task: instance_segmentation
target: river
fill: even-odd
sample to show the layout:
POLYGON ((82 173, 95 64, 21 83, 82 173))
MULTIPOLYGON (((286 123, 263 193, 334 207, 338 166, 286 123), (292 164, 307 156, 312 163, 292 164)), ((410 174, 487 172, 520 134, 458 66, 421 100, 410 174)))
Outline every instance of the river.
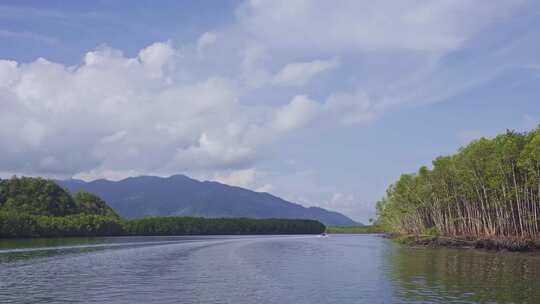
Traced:
POLYGON ((540 253, 515 253, 457 249, 444 249, 406 248, 376 235, 332 235, 328 237, 310 236, 222 236, 86 238, 38 240, 0 240, 0 303, 311 303, 540 303, 540 253))

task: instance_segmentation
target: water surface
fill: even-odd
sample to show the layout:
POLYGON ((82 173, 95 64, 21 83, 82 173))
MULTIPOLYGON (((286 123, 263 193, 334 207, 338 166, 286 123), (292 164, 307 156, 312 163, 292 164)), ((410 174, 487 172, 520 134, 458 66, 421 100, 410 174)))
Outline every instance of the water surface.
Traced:
POLYGON ((441 249, 415 249, 403 247, 383 238, 371 235, 332 235, 325 238, 314 236, 253 236, 135 237, 0 241, 0 303, 479 303, 540 303, 540 253, 501 253, 471 250, 441 249))

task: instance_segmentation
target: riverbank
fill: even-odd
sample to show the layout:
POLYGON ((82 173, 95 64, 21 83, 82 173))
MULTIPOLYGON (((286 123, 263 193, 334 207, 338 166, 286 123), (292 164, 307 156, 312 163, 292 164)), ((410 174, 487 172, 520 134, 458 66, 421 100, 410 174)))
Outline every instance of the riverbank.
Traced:
POLYGON ((408 235, 386 234, 386 237, 394 240, 399 243, 409 246, 434 247, 438 247, 478 249, 501 251, 540 251, 540 240, 527 239, 523 238, 483 238, 461 237, 450 237, 426 235, 408 235))
POLYGON ((39 238, 62 237, 109 236, 171 236, 194 235, 259 235, 300 234, 319 234, 325 231, 326 227, 318 221, 301 219, 259 219, 237 218, 208 218, 186 217, 153 217, 137 219, 123 219, 119 217, 104 216, 92 214, 79 214, 64 216, 49 216, 25 214, 10 212, 0 212, 0 238, 39 238))
POLYGON ((384 231, 379 227, 375 225, 368 225, 364 226, 331 226, 327 227, 326 232, 332 234, 375 234, 384 233, 384 231))

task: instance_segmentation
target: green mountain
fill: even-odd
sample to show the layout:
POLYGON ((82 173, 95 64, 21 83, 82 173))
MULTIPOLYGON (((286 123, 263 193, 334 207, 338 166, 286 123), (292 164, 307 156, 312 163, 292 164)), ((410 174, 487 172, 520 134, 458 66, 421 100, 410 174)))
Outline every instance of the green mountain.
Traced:
POLYGON ((294 219, 310 219, 319 221, 326 225, 341 226, 359 225, 355 221, 340 213, 316 207, 307 208, 272 195, 268 193, 256 192, 246 189, 208 181, 201 182, 183 175, 175 175, 166 178, 151 176, 132 177, 119 181, 99 180, 88 182, 77 180, 58 181, 59 184, 73 192, 84 190, 95 194, 106 200, 121 216, 129 218, 137 218, 149 216, 190 216, 210 218, 236 218, 240 217, 260 219, 271 218, 294 219))
POLYGON ((43 237, 143 235, 194 235, 247 234, 315 234, 323 232, 326 228, 323 224, 315 220, 303 219, 259 219, 237 218, 217 218, 209 219, 198 217, 150 217, 132 220, 123 219, 97 195, 83 191, 77 191, 73 195, 53 181, 40 178, 22 177, 15 177, 5 180, 0 180, 0 238, 43 237))
POLYGON ((62 216, 80 214, 89 214, 94 215, 109 216, 119 218, 118 214, 102 200, 98 196, 84 191, 80 191, 72 195, 53 181, 47 180, 42 178, 24 177, 14 177, 6 180, 0 180, 0 212, 7 212, 27 214, 32 215, 55 216, 62 216))

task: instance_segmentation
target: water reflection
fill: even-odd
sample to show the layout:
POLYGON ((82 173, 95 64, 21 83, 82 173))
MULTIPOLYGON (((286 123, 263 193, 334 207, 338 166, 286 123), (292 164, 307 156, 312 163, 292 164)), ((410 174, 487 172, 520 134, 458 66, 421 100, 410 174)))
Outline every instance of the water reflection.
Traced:
POLYGON ((345 236, 322 238, 311 236, 250 236, 145 237, 0 241, 0 303, 263 303, 332 304, 379 303, 540 303, 538 284, 540 277, 540 255, 441 249, 408 249, 376 236, 345 236))
POLYGON ((399 285, 396 289, 397 297, 407 301, 412 301, 450 303, 540 303, 540 255, 536 253, 516 253, 453 249, 421 249, 400 247, 394 249, 386 255, 387 262, 390 266, 389 276, 399 285))

